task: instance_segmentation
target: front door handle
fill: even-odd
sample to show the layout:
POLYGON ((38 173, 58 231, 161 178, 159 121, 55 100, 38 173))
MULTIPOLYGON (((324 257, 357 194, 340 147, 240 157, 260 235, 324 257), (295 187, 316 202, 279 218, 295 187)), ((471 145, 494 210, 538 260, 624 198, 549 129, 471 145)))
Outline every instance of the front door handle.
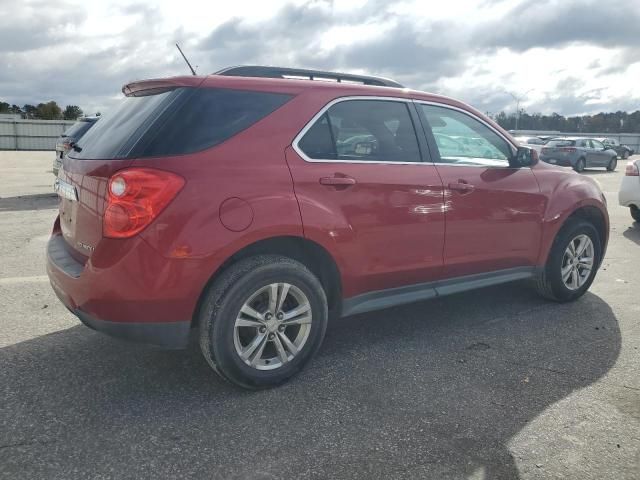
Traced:
POLYGON ((330 186, 347 187, 357 184, 355 178, 347 176, 334 176, 332 177, 321 177, 319 180, 320 184, 330 186))
POLYGON ((459 182, 453 182, 448 184, 448 189, 458 191, 462 193, 468 193, 474 190, 475 188, 474 186, 465 181, 461 180, 457 181, 459 182))

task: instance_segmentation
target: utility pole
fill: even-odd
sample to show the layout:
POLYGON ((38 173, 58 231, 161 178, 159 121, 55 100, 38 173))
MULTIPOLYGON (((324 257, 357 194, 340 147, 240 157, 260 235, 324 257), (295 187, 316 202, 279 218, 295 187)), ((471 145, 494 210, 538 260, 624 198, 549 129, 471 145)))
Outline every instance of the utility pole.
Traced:
POLYGON ((505 93, 509 94, 516 102, 516 122, 515 129, 517 132, 518 128, 520 113, 520 108, 519 106, 521 101, 525 98, 527 94, 534 90, 533 88, 519 95, 517 95, 511 92, 505 90, 505 93))

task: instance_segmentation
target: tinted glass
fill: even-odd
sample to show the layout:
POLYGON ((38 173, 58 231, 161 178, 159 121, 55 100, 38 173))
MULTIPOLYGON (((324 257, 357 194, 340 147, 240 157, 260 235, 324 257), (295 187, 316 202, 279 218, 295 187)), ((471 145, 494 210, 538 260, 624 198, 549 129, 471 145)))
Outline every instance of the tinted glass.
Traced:
POLYGON ((599 150, 603 150, 604 148, 604 144, 599 141, 591 139, 592 148, 599 150))
POLYGON ((185 154, 202 150, 221 143, 249 127, 281 106, 290 99, 290 95, 261 92, 224 89, 196 89, 184 103, 176 107, 166 122, 157 121, 142 141, 134 149, 133 156, 152 156, 185 154))
POLYGON ((350 100, 335 104, 311 127, 300 141, 299 146, 311 159, 332 159, 362 161, 404 162, 420 162, 421 158, 415 131, 407 105, 403 102, 376 100, 350 100))
POLYGON ((549 140, 546 145, 546 146, 551 147, 557 147, 574 146, 576 142, 572 140, 556 139, 554 140, 549 140))
POLYGON ((128 97, 116 108, 97 122, 78 143, 81 152, 72 151, 70 156, 77 159, 110 159, 175 155, 191 153, 216 145, 247 128, 286 102, 292 96, 279 94, 221 89, 196 89, 187 87, 154 92, 147 96, 128 97))
POLYGON ((507 166, 513 153, 509 145, 505 140, 484 124, 468 115, 459 111, 443 107, 423 104, 419 105, 434 135, 439 152, 441 161, 447 163, 478 165, 490 165, 507 166))
POLYGON ((316 159, 336 159, 335 144, 332 137, 332 133, 330 128, 327 114, 326 113, 319 119, 318 119, 299 142, 298 146, 309 158, 316 159))
POLYGON ((89 129, 93 124, 93 122, 83 121, 79 121, 74 124, 68 129, 64 132, 63 137, 69 137, 77 140, 83 136, 89 129))
POLYGON ((83 136, 77 145, 82 151, 71 150, 68 156, 78 159, 109 159, 126 158, 135 144, 154 120, 161 114, 165 107, 186 93, 176 89, 152 95, 137 97, 127 97, 115 108, 102 117, 98 123, 83 136))

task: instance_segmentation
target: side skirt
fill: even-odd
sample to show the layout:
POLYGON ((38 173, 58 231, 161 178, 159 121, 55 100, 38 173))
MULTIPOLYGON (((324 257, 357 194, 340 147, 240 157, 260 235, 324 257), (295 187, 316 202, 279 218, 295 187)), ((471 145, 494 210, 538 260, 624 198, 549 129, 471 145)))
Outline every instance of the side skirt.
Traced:
POLYGON ((538 269, 534 267, 518 267, 493 272, 477 274, 454 278, 370 292, 343 300, 342 316, 347 316, 419 301, 466 291, 533 277, 538 269))

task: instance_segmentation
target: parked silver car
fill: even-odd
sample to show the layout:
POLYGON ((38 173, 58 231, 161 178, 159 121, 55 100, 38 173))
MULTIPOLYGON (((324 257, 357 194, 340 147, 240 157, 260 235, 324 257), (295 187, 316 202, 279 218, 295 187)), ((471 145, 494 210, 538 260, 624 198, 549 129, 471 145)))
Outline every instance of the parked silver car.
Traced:
POLYGON ((73 144, 79 140, 95 123, 100 117, 98 114, 97 116, 83 117, 79 118, 78 121, 69 128, 57 139, 55 147, 55 156, 52 167, 53 174, 57 177, 63 159, 67 152, 72 148, 73 144))
POLYGON ((617 155, 616 151, 606 147, 603 143, 595 139, 589 138, 571 137, 569 138, 554 138, 548 141, 542 149, 540 157, 541 160, 548 163, 563 166, 570 166, 578 172, 582 172, 585 168, 592 167, 604 167, 609 171, 615 171, 617 164, 617 155))
POLYGON ((518 141, 518 143, 523 146, 526 146, 533 149, 537 151, 538 155, 540 155, 542 149, 546 142, 546 141, 536 136, 518 136, 514 138, 518 141))

